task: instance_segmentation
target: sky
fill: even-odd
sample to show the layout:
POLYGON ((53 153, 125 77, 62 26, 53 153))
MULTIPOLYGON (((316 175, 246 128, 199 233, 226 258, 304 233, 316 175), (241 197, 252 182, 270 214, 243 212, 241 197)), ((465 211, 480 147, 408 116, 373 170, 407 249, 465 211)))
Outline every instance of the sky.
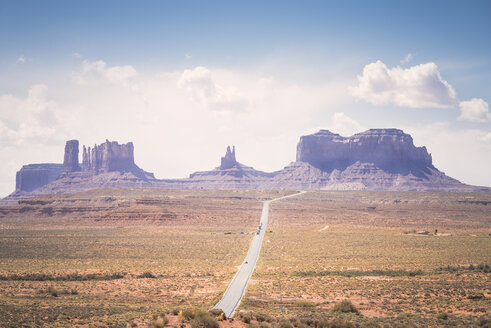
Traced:
POLYGON ((81 145, 100 144, 106 140, 135 143, 135 163, 160 178, 183 178, 195 171, 218 167, 227 145, 236 145, 237 161, 263 171, 277 171, 295 160, 298 137, 324 129, 347 136, 373 128, 398 128, 412 135, 416 146, 426 146, 437 168, 452 177, 469 184, 491 186, 491 19, 491 1, 96 1, 46 1, 0 0, 0 176, 0 196, 6 196, 15 190, 15 172, 27 163, 62 163, 64 144, 68 139, 78 139, 81 145))

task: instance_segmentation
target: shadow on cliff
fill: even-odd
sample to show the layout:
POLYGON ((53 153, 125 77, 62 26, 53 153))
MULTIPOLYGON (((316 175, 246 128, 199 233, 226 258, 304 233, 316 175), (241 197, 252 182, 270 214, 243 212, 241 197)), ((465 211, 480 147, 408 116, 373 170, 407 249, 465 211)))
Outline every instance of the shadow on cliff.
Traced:
POLYGON ((362 165, 356 169, 360 169, 366 171, 361 173, 369 173, 374 169, 378 169, 391 174, 398 174, 404 176, 412 175, 420 179, 429 180, 428 176, 432 175, 431 169, 437 169, 433 166, 429 166, 418 161, 407 161, 403 162, 399 161, 387 162, 361 163, 359 161, 351 160, 339 160, 321 164, 317 163, 310 163, 315 167, 325 172, 330 173, 335 170, 338 170, 342 172, 358 163, 362 165))
POLYGON ((436 169, 432 166, 428 166, 422 163, 415 161, 409 161, 411 162, 400 163, 396 162, 394 163, 380 164, 380 168, 389 173, 395 174, 399 174, 405 176, 412 175, 422 179, 429 180, 429 175, 432 175, 431 168, 436 169))

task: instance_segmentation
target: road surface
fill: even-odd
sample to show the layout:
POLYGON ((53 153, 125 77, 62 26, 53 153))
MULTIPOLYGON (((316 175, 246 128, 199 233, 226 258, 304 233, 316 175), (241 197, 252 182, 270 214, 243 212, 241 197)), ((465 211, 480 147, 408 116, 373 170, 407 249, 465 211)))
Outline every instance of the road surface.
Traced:
POLYGON ((262 242, 267 226, 268 220, 269 204, 272 202, 299 195, 305 193, 304 191, 298 193, 273 199, 264 202, 262 213, 258 229, 255 233, 248 252, 240 268, 232 280, 222 298, 213 308, 216 309, 222 309, 227 317, 232 317, 236 309, 239 305, 247 287, 248 282, 253 272, 261 250, 262 242))

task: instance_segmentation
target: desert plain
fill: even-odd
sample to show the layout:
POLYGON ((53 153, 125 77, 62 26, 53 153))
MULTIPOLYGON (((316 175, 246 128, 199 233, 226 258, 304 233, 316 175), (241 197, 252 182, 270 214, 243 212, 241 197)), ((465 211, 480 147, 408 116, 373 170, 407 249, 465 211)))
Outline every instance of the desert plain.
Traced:
MULTIPOLYGON (((5 327, 142 327, 164 325, 171 327, 201 326, 184 314, 191 309, 209 310, 221 297, 245 256, 258 223, 264 201, 290 194, 296 191, 117 189, 96 189, 72 194, 46 195, 20 201, 18 205, 0 207, 0 326, 5 327)), ((260 258, 241 304, 233 319, 218 320, 221 327, 345 327, 452 327, 490 327, 491 193, 347 192, 310 191, 302 195, 271 203, 268 225, 260 258)))

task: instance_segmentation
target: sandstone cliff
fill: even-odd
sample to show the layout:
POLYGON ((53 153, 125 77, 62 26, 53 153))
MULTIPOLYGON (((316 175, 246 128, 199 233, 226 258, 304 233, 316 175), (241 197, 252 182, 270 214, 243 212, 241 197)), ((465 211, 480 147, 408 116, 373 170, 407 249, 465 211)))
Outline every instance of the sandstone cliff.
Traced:
POLYGON ((335 169, 342 170, 357 162, 366 163, 372 163, 387 172, 394 173, 422 175, 422 171, 428 168, 433 168, 431 155, 427 151, 425 147, 415 147, 411 136, 398 129, 372 129, 365 132, 359 133, 347 138, 342 137, 327 130, 322 130, 314 134, 301 137, 297 147, 297 161, 306 162, 324 171, 330 172, 335 169))
POLYGON ((132 142, 125 144, 120 144, 117 142, 104 141, 106 142, 99 145, 95 145, 92 149, 89 147, 83 146, 82 163, 82 171, 97 174, 111 172, 130 172, 141 178, 153 178, 153 174, 144 171, 137 166, 134 161, 134 147, 132 142))
POLYGON ((45 164, 34 164, 24 165, 16 174, 16 192, 30 192, 57 179, 64 170, 64 166, 61 164, 55 164, 47 163, 45 164))
POLYGON ((270 188, 287 188, 337 190, 383 190, 406 191, 491 191, 489 187, 479 187, 467 185, 447 176, 433 166, 431 156, 424 147, 415 147, 411 136, 398 129, 372 129, 346 138, 326 130, 321 130, 314 134, 301 137, 297 147, 297 161, 277 172, 272 180, 265 182, 266 186, 270 188))
POLYGON ((16 190, 2 201, 7 204, 41 194, 75 192, 102 187, 120 187, 125 188, 151 186, 150 181, 156 180, 154 175, 139 168, 134 162, 134 148, 133 143, 122 144, 108 141, 99 145, 95 145, 93 149, 83 147, 82 162, 82 167, 79 166, 79 140, 68 140, 65 146, 63 158, 63 164, 34 164, 24 165, 16 175, 16 190))
POLYGON ((75 192, 97 188, 135 188, 210 189, 293 189, 316 190, 366 190, 471 192, 476 191, 490 192, 491 188, 466 185, 446 175, 433 166, 431 156, 424 147, 415 147, 411 136, 398 129, 372 129, 346 138, 324 129, 314 134, 301 137, 297 147, 297 161, 276 172, 266 173, 240 163, 236 159, 235 147, 227 147, 225 156, 221 158, 220 165, 212 170, 192 173, 187 179, 155 179, 154 175, 139 168, 134 161, 134 148, 132 143, 123 144, 107 141, 92 148, 83 146, 81 169, 78 160, 78 140, 71 140, 66 143, 63 164, 33 164, 25 166, 16 174, 16 191, 3 201, 10 202, 42 194, 75 192))
POLYGON ((63 164, 64 168, 64 172, 68 173, 80 171, 79 160, 79 141, 77 140, 70 140, 66 142, 64 154, 64 160, 63 164))

